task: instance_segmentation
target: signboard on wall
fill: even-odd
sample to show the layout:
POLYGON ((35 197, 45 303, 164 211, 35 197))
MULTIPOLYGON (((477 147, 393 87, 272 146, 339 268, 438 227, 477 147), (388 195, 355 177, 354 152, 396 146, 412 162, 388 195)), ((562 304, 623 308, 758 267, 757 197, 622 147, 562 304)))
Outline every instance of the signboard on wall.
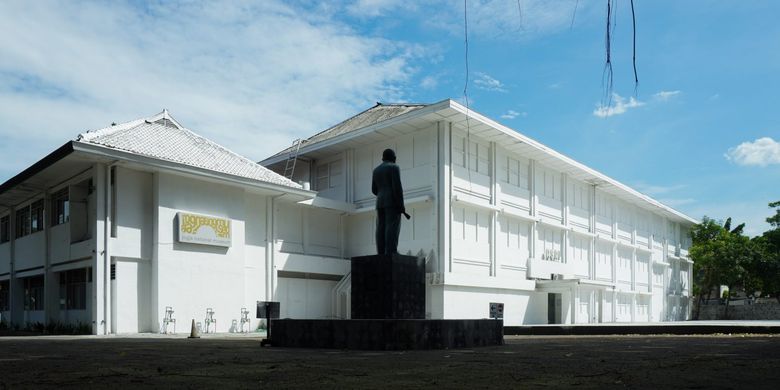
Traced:
POLYGON ((231 223, 230 219, 190 213, 180 212, 177 215, 178 231, 178 242, 201 244, 224 247, 230 247, 232 242, 231 237, 231 223))

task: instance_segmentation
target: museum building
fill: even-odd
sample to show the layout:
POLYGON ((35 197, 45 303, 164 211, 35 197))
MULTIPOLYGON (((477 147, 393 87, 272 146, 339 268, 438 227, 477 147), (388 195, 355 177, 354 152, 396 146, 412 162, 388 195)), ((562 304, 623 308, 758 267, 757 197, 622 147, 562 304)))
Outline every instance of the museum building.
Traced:
POLYGON ((186 129, 165 111, 158 115, 81 134, 0 186, 0 320, 18 325, 55 322, 91 324, 95 334, 173 331, 186 331, 193 318, 205 331, 230 332, 255 329, 254 307, 257 300, 280 300, 282 318, 350 318, 350 257, 374 254, 374 197, 371 193, 371 174, 386 147, 397 151, 409 221, 403 220, 398 252, 423 256, 426 262, 426 318, 487 318, 491 303, 504 303, 504 325, 560 323, 650 322, 688 319, 692 263, 687 256, 688 230, 697 221, 449 99, 433 104, 378 104, 257 164, 186 129))

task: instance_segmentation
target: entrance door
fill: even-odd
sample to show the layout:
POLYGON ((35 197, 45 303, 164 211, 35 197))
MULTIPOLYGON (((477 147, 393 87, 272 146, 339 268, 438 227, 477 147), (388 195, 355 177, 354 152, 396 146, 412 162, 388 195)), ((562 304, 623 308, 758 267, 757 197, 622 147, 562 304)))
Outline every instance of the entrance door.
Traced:
POLYGON ((548 324, 561 324, 562 306, 562 294, 558 293, 548 293, 548 324))

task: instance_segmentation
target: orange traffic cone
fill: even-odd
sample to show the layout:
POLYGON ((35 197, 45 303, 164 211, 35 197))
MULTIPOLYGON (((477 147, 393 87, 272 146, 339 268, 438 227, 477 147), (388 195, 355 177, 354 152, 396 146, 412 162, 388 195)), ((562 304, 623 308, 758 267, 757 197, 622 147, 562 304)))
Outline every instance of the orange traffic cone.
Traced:
POLYGON ((187 338, 193 339, 200 338, 198 331, 196 327, 195 321, 194 319, 192 320, 191 331, 190 336, 187 338))

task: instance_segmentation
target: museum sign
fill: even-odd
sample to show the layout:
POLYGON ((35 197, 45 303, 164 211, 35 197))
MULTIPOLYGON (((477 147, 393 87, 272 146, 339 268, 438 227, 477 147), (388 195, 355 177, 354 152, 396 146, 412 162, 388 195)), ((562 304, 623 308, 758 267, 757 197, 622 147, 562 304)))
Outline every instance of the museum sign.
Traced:
POLYGON ((182 212, 177 213, 178 233, 178 242, 201 244, 224 247, 230 247, 232 242, 231 239, 231 223, 230 219, 182 212))

